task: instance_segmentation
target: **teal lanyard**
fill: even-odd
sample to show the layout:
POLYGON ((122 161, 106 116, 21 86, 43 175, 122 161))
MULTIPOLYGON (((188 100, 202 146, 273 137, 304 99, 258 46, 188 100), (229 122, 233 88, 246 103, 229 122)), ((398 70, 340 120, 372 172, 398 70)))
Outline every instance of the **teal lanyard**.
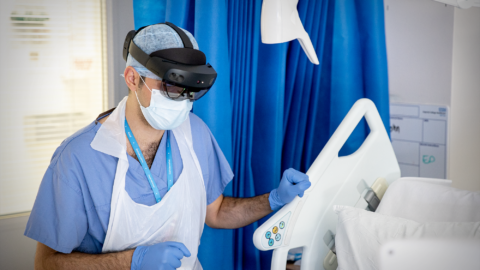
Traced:
POLYGON ((170 142, 169 136, 169 132, 167 131, 165 131, 167 135, 167 140, 166 145, 167 143, 166 150, 167 169, 167 178, 168 192, 170 189, 173 185, 173 173, 172 156, 170 142))
MULTIPOLYGON (((144 171, 148 181, 151 187, 155 197, 157 203, 161 202, 161 197, 158 190, 157 186, 155 182, 148 166, 146 162, 138 144, 132 132, 126 119, 125 120, 125 129, 126 133, 131 145, 134 150, 137 157, 144 171)), ((166 151, 167 165, 167 180, 168 192, 173 185, 173 170, 171 149, 169 136, 167 131, 167 147, 166 151)))

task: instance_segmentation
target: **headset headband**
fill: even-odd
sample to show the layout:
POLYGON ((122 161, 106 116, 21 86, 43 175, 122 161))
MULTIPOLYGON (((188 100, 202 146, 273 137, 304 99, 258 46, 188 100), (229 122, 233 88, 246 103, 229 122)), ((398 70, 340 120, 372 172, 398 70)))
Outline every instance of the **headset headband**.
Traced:
MULTIPOLYGON (((123 52, 123 57, 126 62, 129 53, 140 63, 146 67, 148 61, 150 56, 137 46, 133 41, 134 37, 142 30, 149 26, 144 26, 136 30, 132 30, 128 33, 124 43, 123 52)), ((185 48, 180 48, 164 49, 166 50, 170 50, 170 52, 174 52, 179 49, 194 49, 192 43, 186 33, 179 28, 175 25, 169 22, 163 23, 158 23, 167 25, 173 29, 180 37, 185 48)), ((181 57, 185 52, 181 51, 184 52, 179 54, 180 58, 186 58, 177 62, 188 64, 197 64, 195 63, 186 63, 185 59, 191 59, 191 57, 181 57)), ((158 57, 164 58, 157 53, 164 50, 159 51, 155 52, 158 57)), ((196 58, 195 55, 198 55, 198 53, 193 53, 193 57, 196 58)), ((166 59, 168 60, 175 61, 174 59, 166 59)), ((202 62, 197 60, 192 62, 202 62)), ((198 49, 197 51, 201 53, 198 49)))

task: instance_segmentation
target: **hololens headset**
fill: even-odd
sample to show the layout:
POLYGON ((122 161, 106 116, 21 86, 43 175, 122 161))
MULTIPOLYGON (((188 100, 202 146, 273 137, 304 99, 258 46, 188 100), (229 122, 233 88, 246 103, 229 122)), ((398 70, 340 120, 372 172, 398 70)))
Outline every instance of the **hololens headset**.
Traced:
POLYGON ((215 82, 217 74, 213 67, 207 63, 205 54, 199 50, 194 49, 192 44, 186 33, 172 23, 166 22, 165 24, 169 26, 179 34, 185 48, 171 48, 156 51, 148 55, 133 42, 133 40, 137 33, 147 26, 141 28, 137 30, 133 30, 128 33, 125 40, 123 50, 123 57, 126 61, 129 54, 141 64, 153 73, 162 79, 160 92, 167 97, 174 100, 183 100, 187 99, 194 101, 205 95, 215 82))

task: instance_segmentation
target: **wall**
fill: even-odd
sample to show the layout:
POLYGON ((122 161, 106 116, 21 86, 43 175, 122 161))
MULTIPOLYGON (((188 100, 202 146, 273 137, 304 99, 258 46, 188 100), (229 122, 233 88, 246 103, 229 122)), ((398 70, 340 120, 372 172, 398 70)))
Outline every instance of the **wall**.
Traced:
POLYGON ((450 105, 451 98, 451 71, 453 34, 454 8, 431 0, 384 0, 385 10, 385 23, 388 61, 390 94, 392 102, 416 103, 438 105, 450 105))
POLYGON ((130 30, 134 30, 133 9, 133 0, 106 0, 107 6, 107 28, 108 72, 108 80, 109 98, 108 107, 111 108, 115 107, 122 100, 124 96, 128 95, 128 89, 125 83, 124 78, 120 76, 124 71, 126 62, 123 58, 123 46, 126 35, 130 30))
POLYGON ((2 218, 0 215, 0 269, 10 269, 21 270, 34 269, 34 259, 37 242, 24 236, 23 235, 28 218, 28 215, 19 215, 17 216, 12 216, 8 218, 2 218))
MULTIPOLYGON (((108 91, 109 102, 108 107, 114 107, 129 92, 122 76, 125 66, 125 62, 122 57, 122 53, 123 43, 126 35, 129 31, 134 29, 133 20, 133 5, 132 0, 106 0, 107 23, 108 77, 109 93, 108 91)), ((36 246, 37 242, 23 235, 29 215, 21 214, 22 215, 0 216, 0 269, 13 269, 18 270, 29 269, 33 269, 36 246)))
POLYGON ((480 168, 477 156, 480 151, 480 119, 480 52, 480 8, 471 8, 467 10, 462 10, 430 0, 385 0, 385 21, 389 76, 389 86, 391 102, 414 103, 450 106, 449 139, 447 177, 453 180, 453 186, 460 188, 474 190, 480 190, 480 168))
POLYGON ((475 190, 480 191, 480 163, 479 159, 480 149, 480 8, 473 8, 465 10, 455 9, 454 24, 453 61, 452 82, 450 140, 451 145, 450 150, 450 178, 454 180, 453 186, 464 189, 475 190))

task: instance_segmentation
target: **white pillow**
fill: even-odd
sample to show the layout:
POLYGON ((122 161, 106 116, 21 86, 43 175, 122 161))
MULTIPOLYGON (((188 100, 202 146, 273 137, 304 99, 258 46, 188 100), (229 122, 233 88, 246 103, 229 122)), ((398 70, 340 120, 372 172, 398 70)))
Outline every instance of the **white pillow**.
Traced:
POLYGON ((448 181, 442 180, 419 178, 402 178, 395 181, 389 186, 376 211, 378 213, 390 216, 400 217, 419 222, 475 222, 480 221, 480 192, 475 192, 453 188, 439 183, 448 181))
POLYGON ((334 210, 338 216, 338 220, 335 240, 336 252, 339 270, 370 269, 378 269, 377 256, 381 245, 393 239, 418 238, 473 238, 480 239, 480 222, 449 222, 421 223, 401 218, 388 216, 348 206, 341 206, 335 205, 334 210))

